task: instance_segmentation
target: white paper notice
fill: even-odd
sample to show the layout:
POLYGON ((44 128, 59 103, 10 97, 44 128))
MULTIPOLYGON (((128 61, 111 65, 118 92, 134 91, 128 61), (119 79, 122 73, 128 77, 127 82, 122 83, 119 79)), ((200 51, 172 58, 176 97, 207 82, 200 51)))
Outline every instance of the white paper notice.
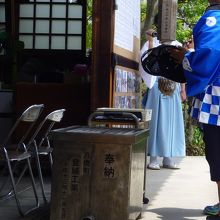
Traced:
POLYGON ((138 0, 117 0, 118 10, 115 11, 115 35, 114 44, 122 48, 132 52, 133 50, 134 36, 138 37, 139 39, 140 35, 140 1, 138 0))

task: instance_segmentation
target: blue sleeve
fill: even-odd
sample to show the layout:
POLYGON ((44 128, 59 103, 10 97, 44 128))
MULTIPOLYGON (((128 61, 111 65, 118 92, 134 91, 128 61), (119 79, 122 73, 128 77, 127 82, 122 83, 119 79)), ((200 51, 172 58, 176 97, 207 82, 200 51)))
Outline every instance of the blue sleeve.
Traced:
POLYGON ((193 35, 195 46, 195 51, 186 54, 183 63, 183 67, 185 76, 187 83, 186 87, 188 96, 193 96, 203 92, 206 87, 220 77, 220 43, 219 45, 220 37, 220 10, 211 10, 204 13, 204 14, 200 19, 195 26, 193 30, 193 35))
POLYGON ((184 72, 187 83, 187 95, 189 96, 193 96, 197 94, 202 92, 206 87, 206 86, 215 81, 216 78, 220 77, 220 73, 219 69, 220 63, 220 51, 218 50, 207 48, 201 48, 196 50, 196 52, 191 52, 186 54, 185 57, 183 64, 184 72))

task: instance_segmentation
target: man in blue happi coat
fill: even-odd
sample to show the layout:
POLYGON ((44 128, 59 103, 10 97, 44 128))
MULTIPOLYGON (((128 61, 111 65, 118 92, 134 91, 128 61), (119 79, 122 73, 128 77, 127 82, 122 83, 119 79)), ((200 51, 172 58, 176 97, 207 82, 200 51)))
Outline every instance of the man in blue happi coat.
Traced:
POLYGON ((182 63, 185 78, 187 83, 186 86, 188 96, 194 96, 193 106, 191 112, 191 116, 199 121, 202 125, 204 137, 206 158, 209 163, 211 180, 217 182, 219 202, 216 205, 206 206, 203 213, 210 215, 217 215, 220 220, 220 140, 220 0, 209 0, 209 5, 202 17, 198 21, 193 30, 193 36, 195 47, 193 52, 186 51, 182 48, 175 49, 170 51, 172 57, 174 57, 177 63, 182 63))

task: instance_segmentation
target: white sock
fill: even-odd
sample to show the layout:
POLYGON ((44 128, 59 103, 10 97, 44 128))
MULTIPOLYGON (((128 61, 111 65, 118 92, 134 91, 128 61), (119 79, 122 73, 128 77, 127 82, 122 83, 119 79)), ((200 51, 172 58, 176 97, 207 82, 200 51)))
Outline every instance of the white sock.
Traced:
POLYGON ((172 158, 170 157, 164 157, 163 160, 163 164, 167 165, 171 165, 173 162, 172 158))
POLYGON ((157 164, 158 162, 157 160, 157 156, 150 156, 150 163, 152 163, 157 164))

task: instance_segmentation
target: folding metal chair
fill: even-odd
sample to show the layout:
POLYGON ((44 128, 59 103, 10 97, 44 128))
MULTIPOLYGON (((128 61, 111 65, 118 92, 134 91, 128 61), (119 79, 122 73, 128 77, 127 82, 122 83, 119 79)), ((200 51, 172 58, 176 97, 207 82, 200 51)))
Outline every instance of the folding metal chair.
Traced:
MULTIPOLYGON (((27 108, 16 121, 2 145, 0 147, 0 159, 5 162, 5 167, 9 173, 9 179, 12 185, 9 191, 0 198, 6 198, 12 195, 15 197, 16 202, 18 210, 21 216, 25 216, 31 211, 39 207, 39 203, 36 188, 35 182, 30 162, 31 154, 27 149, 27 144, 29 137, 30 133, 33 127, 41 113, 43 109, 44 105, 40 104, 41 105, 33 105, 27 108), (18 197, 18 185, 24 175, 28 167, 31 183, 36 203, 33 207, 25 211, 21 208, 21 204, 18 197), (21 124, 27 126, 23 135, 20 139, 16 144, 11 144, 11 139, 14 134, 16 130, 21 124), (24 163, 24 167, 19 175, 15 172, 19 165, 21 165, 21 161, 24 163), (18 176, 18 178, 15 177, 18 176)), ((7 186, 7 181, 5 181, 1 188, 2 189, 7 186)))
POLYGON ((44 183, 42 175, 42 170, 40 160, 40 156, 48 156, 49 158, 50 166, 52 171, 53 160, 52 155, 53 148, 51 147, 48 135, 52 129, 55 123, 57 123, 61 121, 62 120, 65 109, 60 109, 52 112, 47 115, 41 123, 40 123, 33 136, 33 140, 30 140, 29 146, 30 145, 32 141, 34 148, 34 153, 36 160, 40 182, 43 198, 46 204, 47 200, 47 198, 46 197, 44 183))

